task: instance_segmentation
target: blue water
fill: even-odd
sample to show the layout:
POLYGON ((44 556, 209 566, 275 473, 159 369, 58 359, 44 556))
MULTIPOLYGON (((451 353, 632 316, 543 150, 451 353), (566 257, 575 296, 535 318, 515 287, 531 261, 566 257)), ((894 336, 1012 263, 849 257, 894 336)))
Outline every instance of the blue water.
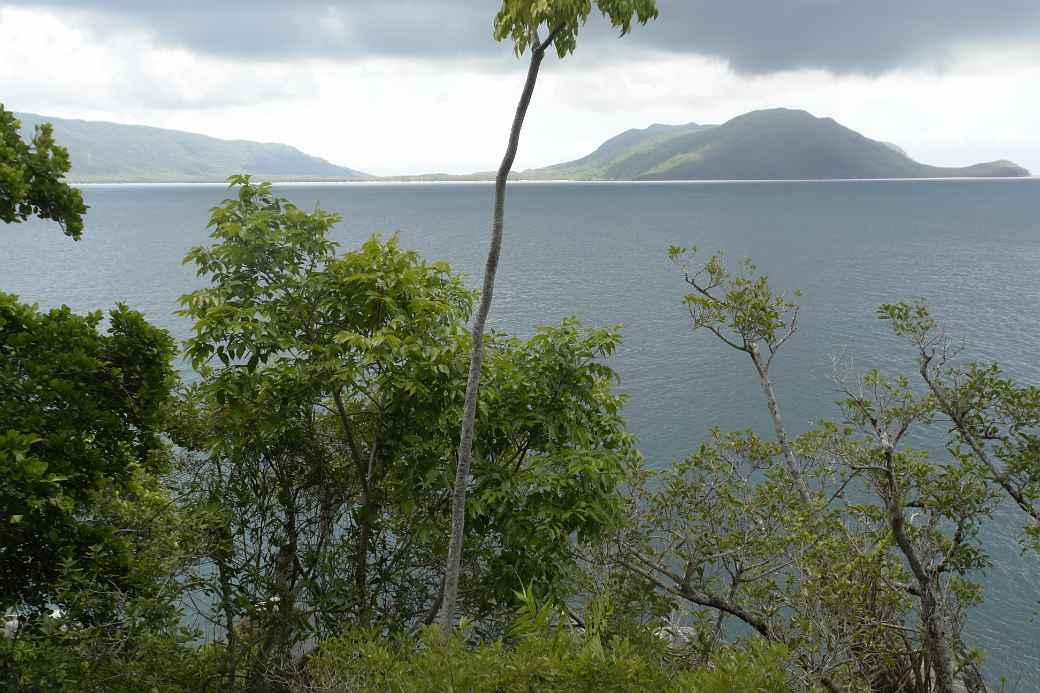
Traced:
MULTIPOLYGON (((914 355, 873 316, 879 303, 917 297, 927 299, 949 333, 963 339, 970 357, 998 361, 1021 383, 1040 384, 1040 181, 943 181, 613 184, 523 184, 510 186, 505 244, 492 320, 494 326, 526 336, 539 324, 574 314, 593 325, 623 324, 624 346, 613 361, 629 399, 627 418, 649 463, 660 466, 691 451, 711 426, 770 428, 751 365, 704 334, 691 334, 680 302, 685 286, 665 255, 669 244, 695 244, 709 252, 723 249, 733 261, 750 255, 777 287, 801 288, 801 330, 773 365, 776 383, 788 427, 799 432, 821 417, 833 417, 832 355, 853 356, 859 366, 912 373, 914 355)), ((199 285, 192 269, 180 263, 189 247, 206 242, 208 210, 226 195, 223 186, 192 185, 86 186, 90 211, 84 240, 75 244, 49 225, 36 221, 0 230, 0 288, 47 307, 64 303, 79 311, 105 309, 122 300, 183 339, 191 326, 173 315, 177 297, 199 285)), ((485 184, 282 185, 279 191, 307 209, 317 204, 344 215, 334 237, 349 249, 374 232, 399 232, 404 245, 450 262, 477 286, 484 259, 492 190, 485 184)), ((986 531, 995 565, 984 578, 987 601, 971 615, 971 642, 990 652, 988 673, 1021 682, 1020 691, 1040 689, 1040 563, 1019 553, 1017 516, 1005 510, 986 531)))

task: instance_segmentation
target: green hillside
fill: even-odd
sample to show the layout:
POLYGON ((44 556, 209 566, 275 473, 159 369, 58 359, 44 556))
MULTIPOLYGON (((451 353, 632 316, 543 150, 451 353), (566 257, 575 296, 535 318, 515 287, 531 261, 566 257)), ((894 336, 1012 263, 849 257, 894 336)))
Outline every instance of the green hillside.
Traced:
POLYGON ((656 124, 644 129, 631 129, 606 141, 593 153, 575 161, 555 165, 540 169, 527 170, 517 175, 522 178, 595 179, 609 177, 605 174, 611 167, 623 165, 626 160, 641 153, 652 151, 670 141, 685 135, 690 135, 710 129, 715 126, 691 123, 675 126, 656 124))
POLYGON ((56 140, 69 150, 72 163, 69 179, 76 182, 132 181, 137 182, 194 181, 222 181, 232 173, 249 173, 265 179, 368 179, 368 175, 352 169, 335 165, 321 158, 310 156, 290 146, 237 140, 223 140, 192 133, 142 126, 90 121, 60 119, 25 113, 16 113, 22 124, 22 137, 31 137, 35 125, 46 122, 53 123, 56 140))
POLYGON ((558 178, 602 180, 766 180, 789 179, 847 179, 1029 176, 1029 171, 1009 161, 997 161, 960 168, 933 167, 914 161, 895 145, 872 140, 828 118, 817 118, 802 110, 773 109, 747 113, 718 126, 654 126, 646 130, 626 132, 610 140, 592 154, 576 161, 519 173, 520 178, 558 178))
MULTIPOLYGON (((1029 176, 1028 170, 1004 160, 957 168, 934 167, 914 161, 896 145, 867 138, 829 118, 817 118, 802 110, 776 109, 749 112, 720 125, 654 125, 621 133, 581 159, 542 168, 514 171, 511 177, 518 180, 734 180, 1001 177, 1029 176)), ((52 122, 57 140, 69 149, 72 162, 71 180, 78 182, 223 181, 230 173, 244 172, 272 180, 376 180, 371 176, 306 154, 288 145, 224 140, 186 132, 142 126, 53 118, 21 113, 22 135, 29 137, 35 124, 52 122)), ((388 177, 381 180, 493 180, 494 171, 464 175, 433 174, 388 177)))

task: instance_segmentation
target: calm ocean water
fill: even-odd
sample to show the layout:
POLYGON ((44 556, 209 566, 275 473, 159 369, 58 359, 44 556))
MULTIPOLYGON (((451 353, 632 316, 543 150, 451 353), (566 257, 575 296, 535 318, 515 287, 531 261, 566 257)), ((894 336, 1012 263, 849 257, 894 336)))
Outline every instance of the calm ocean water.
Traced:
MULTIPOLYGON (((712 426, 769 430, 767 413, 749 363, 702 334, 690 334, 680 302, 684 285, 665 255, 669 244, 695 244, 707 252, 723 250, 733 261, 750 255, 776 286, 802 290, 801 330, 773 366, 787 426, 799 432, 821 417, 834 417, 831 356, 853 356, 858 366, 913 373, 913 356, 874 316, 879 303, 917 297, 928 300, 949 333, 963 339, 969 357, 998 361, 1021 383, 1040 384, 1040 180, 1011 181, 944 181, 619 184, 523 184, 510 186, 505 247, 492 316, 493 326, 527 336, 537 325, 575 314, 591 325, 623 324, 625 344, 613 362, 629 400, 626 415, 648 461, 659 466, 690 452, 712 426)), ((86 186, 90 211, 84 240, 75 244, 51 226, 36 221, 0 229, 0 289, 47 307, 64 303, 81 312, 125 302, 183 339, 190 326, 173 315, 176 299, 200 283, 180 260, 191 246, 206 243, 208 210, 225 196, 224 186, 192 185, 86 186)), ((374 232, 400 234, 403 244, 450 263, 478 285, 484 257, 492 191, 486 184, 281 185, 279 191, 307 209, 317 204, 344 215, 334 237, 349 249, 374 232)), ((986 530, 994 565, 985 578, 986 603, 972 614, 972 643, 990 652, 989 674, 1020 682, 1019 691, 1040 690, 1040 562, 1021 555, 1016 540, 1020 519, 1006 511, 986 530)))

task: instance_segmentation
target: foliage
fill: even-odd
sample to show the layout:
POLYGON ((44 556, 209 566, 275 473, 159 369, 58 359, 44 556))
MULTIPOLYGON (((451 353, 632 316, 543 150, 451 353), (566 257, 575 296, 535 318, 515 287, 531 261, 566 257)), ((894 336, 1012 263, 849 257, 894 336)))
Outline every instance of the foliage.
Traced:
MULTIPOLYGON (((227 671, 228 678, 256 679, 301 643, 340 632, 346 623, 375 624, 390 630, 415 628, 433 619, 439 599, 451 479, 443 462, 453 450, 470 341, 465 326, 474 297, 445 263, 427 263, 392 240, 371 239, 341 256, 326 235, 337 218, 320 210, 304 212, 244 177, 233 179, 239 196, 212 211, 214 246, 192 250, 188 258, 212 284, 182 299, 183 313, 196 321, 188 352, 203 378, 182 403, 175 437, 186 450, 180 472, 209 540, 207 569, 198 572, 198 584, 213 596, 213 613, 232 650, 248 651, 253 672, 227 671)), ((578 569, 571 551, 572 539, 593 540, 620 515, 618 488, 639 459, 620 416, 621 398, 611 391, 615 375, 599 362, 618 344, 615 332, 585 330, 569 319, 526 340, 493 334, 486 343, 486 368, 479 406, 485 425, 476 441, 477 473, 468 510, 467 608, 482 629, 492 629, 510 606, 517 579, 537 584, 563 597, 578 569)))
POLYGON ((0 557, 0 608, 24 605, 40 607, 54 599, 54 586, 66 563, 90 558, 92 566, 117 581, 133 573, 127 536, 97 516, 101 504, 129 492, 141 474, 155 476, 168 468, 167 450, 161 438, 164 410, 175 377, 170 366, 174 346, 168 334, 147 324, 141 315, 121 306, 109 313, 107 334, 99 333, 100 312, 78 317, 66 307, 42 313, 6 294, 0 294, 0 442, 0 557))
POLYGON ((547 605, 539 606, 528 592, 520 592, 520 606, 509 640, 495 640, 470 647, 459 632, 446 639, 438 632, 426 631, 417 638, 407 637, 388 641, 373 639, 369 634, 357 632, 325 642, 322 648, 308 663, 307 684, 297 688, 303 693, 322 693, 336 691, 458 691, 487 692, 518 691, 617 692, 654 690, 690 693, 750 692, 777 693, 788 690, 779 648, 756 648, 728 651, 715 660, 711 669, 686 669, 670 655, 664 642, 647 631, 609 635, 557 625, 560 615, 547 605))
POLYGON ((121 534, 126 573, 114 581, 108 566, 94 551, 64 561, 54 582, 51 603, 61 608, 19 612, 20 625, 11 640, 0 639, 0 689, 30 692, 74 692, 94 690, 129 693, 147 689, 171 693, 193 688, 194 682, 203 679, 200 658, 193 643, 198 634, 187 631, 176 603, 182 598, 182 584, 179 579, 191 557, 194 527, 186 521, 157 478, 138 468, 120 495, 97 495, 91 508, 92 520, 121 534))
POLYGON ((935 410, 949 422, 951 435, 947 447, 964 470, 989 480, 1003 490, 1027 517, 1026 536, 1035 549, 1040 549, 1040 387, 1020 386, 1004 376, 999 365, 958 361, 959 350, 942 331, 923 303, 883 304, 879 309, 879 318, 889 321, 895 334, 906 338, 917 348, 919 373, 930 392, 935 410))
POLYGON ((78 240, 83 230, 82 218, 87 209, 79 190, 71 187, 62 180, 70 166, 67 150, 54 142, 52 125, 48 124, 37 125, 31 144, 23 141, 19 133, 20 122, 0 104, 0 221, 7 223, 23 221, 32 216, 57 221, 66 235, 78 240))
POLYGON ((732 274, 726 267, 721 255, 715 255, 691 272, 690 264, 696 259, 697 249, 674 246, 668 249, 669 258, 680 266, 686 283, 694 290, 685 296, 684 302, 689 312, 693 329, 705 328, 724 343, 740 351, 775 354, 787 339, 796 332, 798 306, 770 288, 767 276, 758 274, 756 266, 749 260, 742 261, 739 274, 732 274))
MULTIPOLYGON (((155 691, 184 690, 194 655, 174 604, 180 595, 179 575, 193 542, 159 475, 169 470, 168 448, 162 438, 166 408, 175 379, 171 366, 173 339, 121 304, 108 315, 107 333, 100 332, 101 312, 78 316, 65 307, 44 313, 0 292, 0 611, 5 619, 0 643, 0 687, 8 691, 137 691, 143 685, 155 691)), ((8 223, 35 215, 58 220, 68 236, 79 239, 85 207, 80 193, 59 180, 69 167, 67 152, 54 144, 49 124, 38 127, 31 146, 19 140, 17 120, 0 106, 0 219, 8 223)))
MULTIPOLYGON (((790 653, 790 663, 804 687, 819 685, 833 691, 850 685, 878 690, 951 691, 955 677, 975 682, 979 657, 961 638, 967 610, 981 600, 980 588, 970 580, 989 565, 977 531, 990 516, 997 495, 992 472, 951 443, 951 459, 938 461, 904 443, 913 432, 936 424, 944 394, 916 393, 906 377, 886 378, 876 370, 860 375, 838 372, 834 376, 844 392, 842 425, 823 421, 817 428, 793 439, 787 435, 769 372, 778 351, 797 330, 797 305, 774 291, 749 261, 734 276, 716 255, 690 270, 695 251, 675 247, 669 251, 692 290, 685 298, 693 328, 706 330, 728 346, 751 357, 773 422, 775 441, 764 440, 751 431, 729 434, 717 431, 693 455, 658 473, 645 475, 635 491, 629 513, 633 521, 614 561, 686 610, 689 636, 706 660, 747 629, 767 642, 782 643, 790 653), (741 622, 745 630, 723 627, 726 619, 741 622)), ((897 330, 914 331, 910 308, 886 307, 883 315, 897 321, 897 330)), ((1016 443, 1031 422, 1028 406, 1017 408, 1016 443)), ((1030 401, 1029 395, 1006 384, 1019 404, 1030 401)), ((927 319, 927 312, 918 308, 917 319, 927 319)))
POLYGON ((655 0, 594 0, 539 0, 504 0, 494 20, 494 38, 499 41, 509 38, 513 43, 515 53, 519 56, 536 43, 536 31, 544 25, 548 28, 551 40, 561 59, 575 50, 578 32, 595 6, 623 36, 631 30, 633 21, 643 24, 659 16, 655 0))

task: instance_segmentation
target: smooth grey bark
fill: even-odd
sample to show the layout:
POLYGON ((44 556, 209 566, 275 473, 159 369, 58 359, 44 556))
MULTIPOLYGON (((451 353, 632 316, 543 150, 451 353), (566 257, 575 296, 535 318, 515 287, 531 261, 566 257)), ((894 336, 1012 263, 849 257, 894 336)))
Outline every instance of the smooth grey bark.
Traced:
MULTIPOLYGON (((793 480, 801 501, 807 504, 811 501, 811 495, 802 475, 796 456, 790 445, 786 430, 783 424, 777 399, 768 371, 778 350, 797 332, 797 308, 786 334, 776 341, 767 342, 770 356, 765 357, 756 341, 757 336, 740 333, 740 343, 725 336, 720 328, 711 324, 702 324, 721 341, 733 349, 747 354, 753 363, 766 399, 775 434, 783 455, 784 464, 793 480)), ((691 277, 688 272, 684 272, 685 281, 703 296, 715 303, 723 303, 711 293, 711 286, 699 285, 695 277, 691 277)), ((696 316, 691 308, 691 317, 696 322, 696 316)))
POLYGON ((438 620, 445 633, 450 633, 453 627, 462 559, 466 498, 471 463, 477 401, 482 364, 484 330, 492 301, 496 274, 501 250, 504 222, 504 209, 507 180, 517 154, 522 127, 530 104, 545 51, 552 43, 558 30, 554 30, 544 42, 539 42, 536 35, 532 43, 531 54, 526 80, 514 117, 506 151, 496 175, 491 241, 486 262, 482 291, 472 330, 472 350, 464 401, 452 502, 451 534, 446 568, 441 612, 438 620))
POLYGON ((775 434, 782 451, 786 466, 794 482, 800 498, 802 502, 808 504, 812 498, 801 474, 796 455, 790 445, 785 428, 783 424, 774 388, 768 374, 769 364, 763 362, 758 348, 753 344, 747 349, 757 371, 762 389, 766 399, 775 434))

